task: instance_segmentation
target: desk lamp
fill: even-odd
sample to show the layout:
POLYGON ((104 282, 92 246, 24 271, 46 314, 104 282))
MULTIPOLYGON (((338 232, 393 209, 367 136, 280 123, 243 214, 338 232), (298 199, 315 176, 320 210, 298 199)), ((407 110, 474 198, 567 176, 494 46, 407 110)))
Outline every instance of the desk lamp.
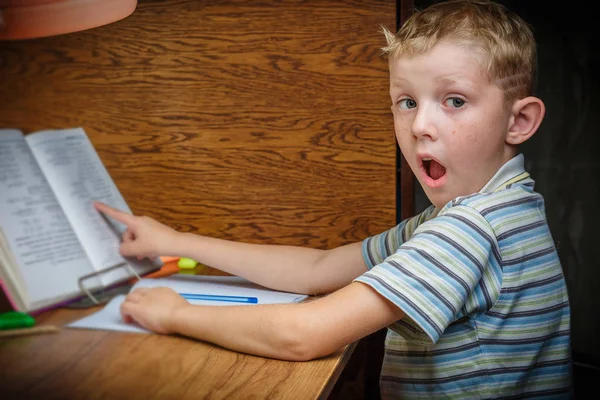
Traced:
POLYGON ((136 8, 137 0, 0 0, 0 40, 8 40, 29 39, 64 34, 96 27, 114 22, 129 16, 136 8))

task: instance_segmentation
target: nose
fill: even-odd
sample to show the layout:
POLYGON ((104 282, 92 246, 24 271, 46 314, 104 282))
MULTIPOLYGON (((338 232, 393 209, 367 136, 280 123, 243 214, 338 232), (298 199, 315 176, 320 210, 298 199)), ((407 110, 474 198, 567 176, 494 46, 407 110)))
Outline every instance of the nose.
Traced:
POLYGON ((437 140, 438 134, 436 123, 436 109, 434 105, 420 104, 415 115, 411 128, 414 137, 418 139, 427 138, 431 140, 437 140))

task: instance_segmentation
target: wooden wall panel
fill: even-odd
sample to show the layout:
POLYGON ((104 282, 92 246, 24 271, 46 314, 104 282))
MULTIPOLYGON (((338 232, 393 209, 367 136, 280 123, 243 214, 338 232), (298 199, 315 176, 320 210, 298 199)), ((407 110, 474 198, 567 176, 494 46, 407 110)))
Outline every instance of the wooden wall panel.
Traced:
POLYGON ((395 224, 395 145, 388 92, 387 63, 378 50, 385 43, 378 26, 395 27, 395 1, 323 1, 230 1, 141 0, 131 17, 106 26, 67 35, 23 41, 0 42, 0 127, 19 128, 26 132, 49 128, 84 127, 132 210, 158 219, 177 229, 236 240, 327 248, 357 241, 388 228, 395 224))

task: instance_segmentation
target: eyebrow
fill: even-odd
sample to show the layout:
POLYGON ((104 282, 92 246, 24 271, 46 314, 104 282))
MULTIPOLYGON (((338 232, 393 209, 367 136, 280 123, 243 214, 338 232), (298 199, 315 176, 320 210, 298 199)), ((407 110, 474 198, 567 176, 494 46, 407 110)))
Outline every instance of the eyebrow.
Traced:
POLYGON ((458 80, 456 79, 451 78, 447 77, 442 77, 440 78, 436 78, 435 81, 440 83, 447 84, 453 84, 458 82, 458 80))
POLYGON ((470 87, 474 86, 471 80, 467 79, 456 79, 448 77, 441 77, 436 79, 435 78, 435 82, 441 84, 449 86, 454 84, 465 85, 470 87))
POLYGON ((400 87, 402 83, 406 84, 407 83, 411 84, 410 83, 409 81, 403 78, 396 78, 392 80, 391 85, 393 87, 400 87))
MULTIPOLYGON (((456 79, 448 77, 441 77, 434 80, 437 84, 447 85, 446 86, 455 84, 466 85, 470 87, 474 87, 472 83, 469 79, 456 79)), ((391 82, 391 87, 401 87, 405 84, 410 84, 409 80, 402 78, 394 78, 391 82)))

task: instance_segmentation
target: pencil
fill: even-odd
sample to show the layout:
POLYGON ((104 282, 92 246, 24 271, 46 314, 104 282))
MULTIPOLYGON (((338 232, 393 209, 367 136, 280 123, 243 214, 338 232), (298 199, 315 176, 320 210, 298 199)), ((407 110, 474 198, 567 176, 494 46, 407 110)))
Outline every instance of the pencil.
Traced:
POLYGON ((35 326, 30 328, 12 329, 4 330, 0 330, 0 338, 18 336, 22 336, 35 334, 50 333, 56 333, 60 331, 56 326, 50 325, 41 325, 39 326, 35 326))

